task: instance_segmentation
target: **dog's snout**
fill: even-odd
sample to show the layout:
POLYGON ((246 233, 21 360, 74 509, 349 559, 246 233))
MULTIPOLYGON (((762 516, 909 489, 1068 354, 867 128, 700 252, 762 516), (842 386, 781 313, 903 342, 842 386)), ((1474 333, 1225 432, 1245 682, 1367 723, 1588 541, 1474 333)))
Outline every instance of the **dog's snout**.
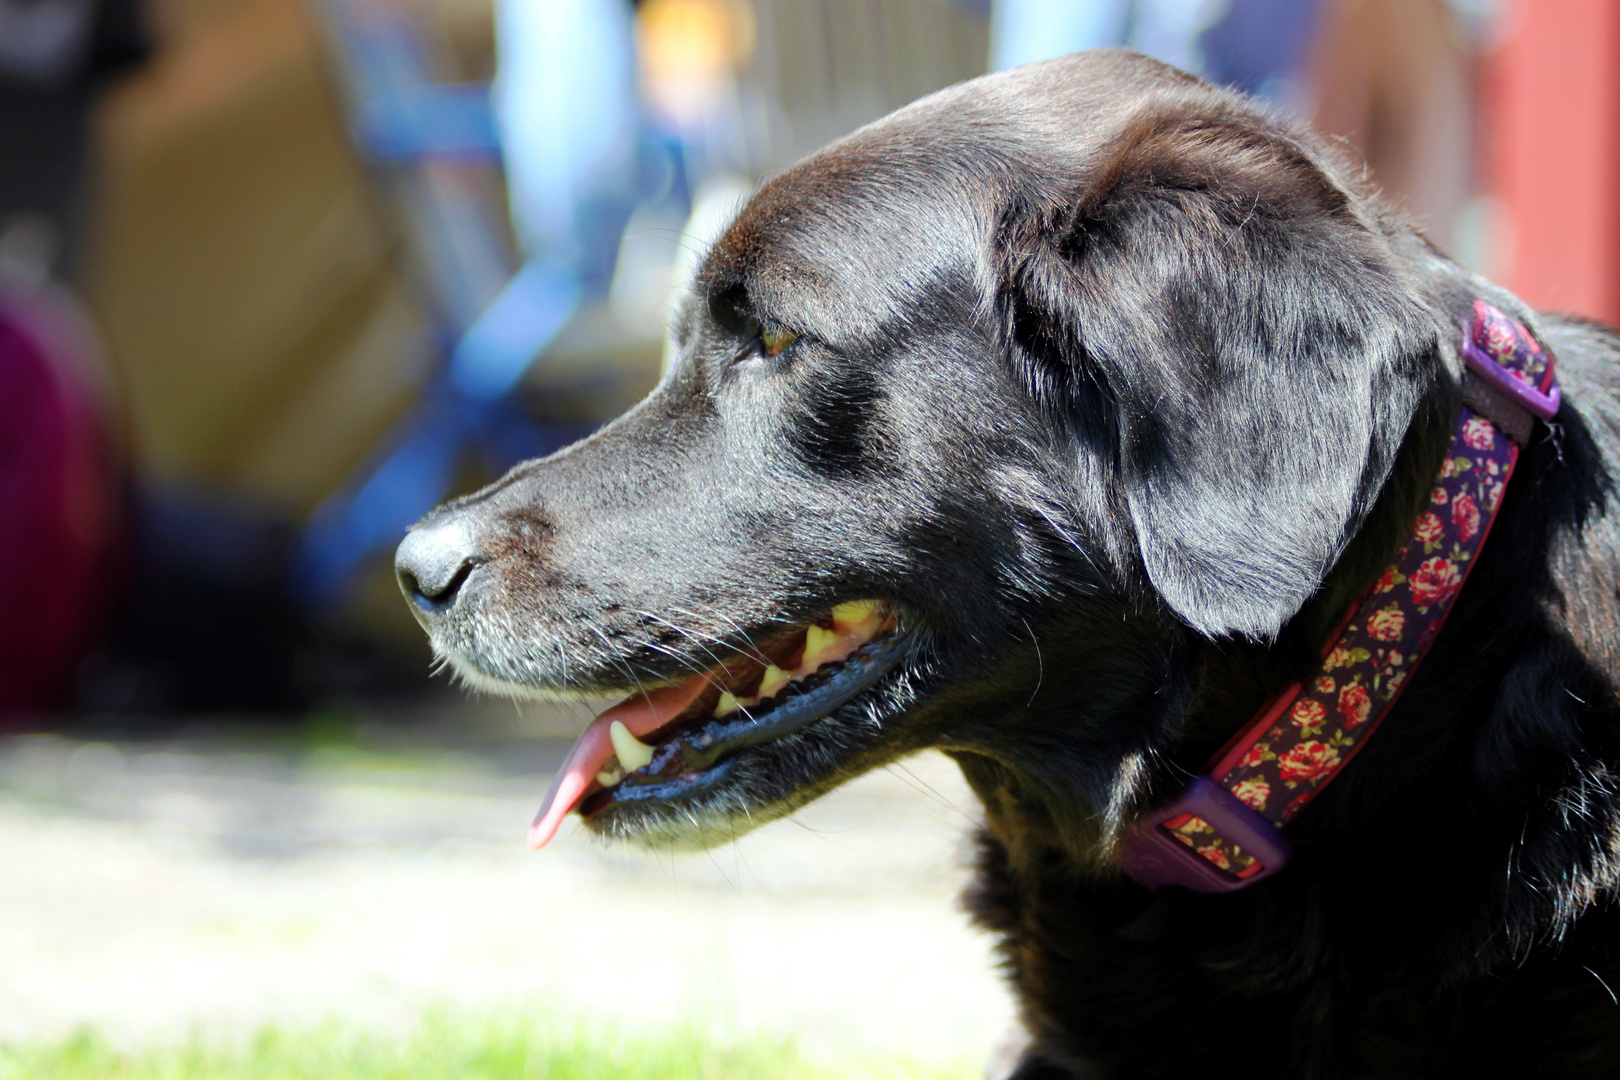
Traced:
POLYGON ((433 613, 449 608, 473 569, 484 561, 464 524, 454 518, 440 522, 419 526, 408 533, 396 552, 395 567, 401 589, 419 611, 433 613))

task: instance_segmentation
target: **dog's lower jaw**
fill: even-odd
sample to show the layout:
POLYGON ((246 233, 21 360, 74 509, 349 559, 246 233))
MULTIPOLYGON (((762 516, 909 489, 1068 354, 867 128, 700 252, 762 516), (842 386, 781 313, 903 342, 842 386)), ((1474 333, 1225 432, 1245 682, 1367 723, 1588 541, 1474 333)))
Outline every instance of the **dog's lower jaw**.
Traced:
POLYGON ((530 839, 531 846, 543 846, 569 808, 579 810, 589 832, 655 849, 698 849, 726 842, 753 828, 789 814, 848 779, 906 751, 887 752, 895 733, 889 729, 917 699, 910 668, 921 646, 918 636, 898 629, 894 615, 873 601, 838 606, 831 631, 811 622, 803 632, 760 645, 790 670, 781 671, 756 648, 698 676, 678 680, 641 678, 636 686, 587 686, 584 693, 564 694, 559 687, 521 683, 492 672, 482 657, 436 643, 438 654, 471 688, 519 699, 629 695, 591 726, 606 731, 607 720, 630 720, 633 730, 618 730, 618 738, 647 738, 657 745, 640 744, 648 756, 622 767, 619 744, 605 766, 595 760, 608 754, 602 730, 581 737, 562 772, 576 779, 554 783, 530 839), (626 709, 641 716, 644 690, 667 686, 660 712, 632 719, 626 709), (882 761, 865 759, 883 745, 882 761), (745 691, 757 678, 760 689, 745 691), (583 783, 594 772, 596 784, 583 783))
POLYGON ((598 837, 631 842, 650 849, 697 850, 728 842, 757 827, 789 815, 847 781, 922 748, 896 735, 922 696, 916 685, 917 674, 902 662, 861 695, 798 731, 730 755, 701 773, 673 797, 615 798, 596 808, 586 802, 585 827, 598 837))
POLYGON ((738 761, 734 758, 717 764, 709 771, 715 775, 702 793, 694 793, 677 804, 667 801, 636 803, 617 802, 607 809, 582 818, 587 830, 600 839, 627 842, 649 850, 698 851, 732 841, 750 830, 787 816, 818 797, 838 782, 797 788, 783 797, 751 797, 746 783, 733 786, 725 783, 738 761))

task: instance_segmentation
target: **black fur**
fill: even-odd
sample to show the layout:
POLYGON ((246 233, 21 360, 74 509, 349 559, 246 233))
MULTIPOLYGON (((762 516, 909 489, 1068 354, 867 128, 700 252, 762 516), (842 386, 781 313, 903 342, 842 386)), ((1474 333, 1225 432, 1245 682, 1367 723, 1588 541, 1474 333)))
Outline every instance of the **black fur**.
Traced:
POLYGON ((681 362, 649 400, 605 431, 429 518, 464 528, 477 558, 453 603, 427 618, 435 644, 472 682, 505 689, 616 690, 701 667, 844 600, 878 596, 900 605, 911 654, 877 689, 795 736, 739 754, 721 782, 669 802, 611 805, 590 820, 603 833, 705 843, 787 811, 855 774, 929 745, 954 755, 988 811, 971 910, 998 934, 1033 1044, 1022 1077, 1620 1076, 1619 931, 1609 904, 1617 877, 1616 690, 1620 636, 1612 462, 1620 461, 1619 342, 1607 328, 1539 314, 1441 257, 1313 138, 1242 99, 1135 55, 1103 51, 979 79, 920 102, 843 140, 762 187, 708 257, 678 325, 681 362), (1399 546, 1432 485, 1458 403, 1460 329, 1476 296, 1519 316, 1557 353, 1566 406, 1524 454, 1489 543, 1426 663, 1360 757, 1288 829, 1297 857, 1279 876, 1232 896, 1145 892, 1107 862, 1137 811, 1172 794, 1276 690, 1309 668, 1328 629, 1399 546), (761 325, 800 335, 779 357, 759 348, 761 325))

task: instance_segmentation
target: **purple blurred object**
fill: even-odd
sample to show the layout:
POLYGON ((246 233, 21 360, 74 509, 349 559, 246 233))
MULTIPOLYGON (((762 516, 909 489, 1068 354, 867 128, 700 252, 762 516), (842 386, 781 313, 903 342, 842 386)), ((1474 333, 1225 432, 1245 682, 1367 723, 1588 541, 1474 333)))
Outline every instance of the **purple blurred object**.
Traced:
POLYGON ((1085 49, 1109 46, 1127 46, 1220 84, 1233 86, 1285 107, 1293 105, 1291 83, 1304 64, 1324 6, 1323 0, 996 0, 992 7, 991 67, 997 70, 1085 49))
POLYGON ((1285 83, 1303 67, 1324 6, 1321 0, 1232 0, 1221 17, 1201 33, 1197 45, 1204 58, 1203 77, 1260 96, 1276 104, 1289 104, 1285 83))
POLYGON ((0 291, 0 563, 6 584, 0 591, 0 730, 17 727, 62 706, 71 675, 106 611, 112 580, 111 559, 116 547, 120 501, 108 445, 109 428, 93 340, 70 300, 44 287, 15 293, 0 291))

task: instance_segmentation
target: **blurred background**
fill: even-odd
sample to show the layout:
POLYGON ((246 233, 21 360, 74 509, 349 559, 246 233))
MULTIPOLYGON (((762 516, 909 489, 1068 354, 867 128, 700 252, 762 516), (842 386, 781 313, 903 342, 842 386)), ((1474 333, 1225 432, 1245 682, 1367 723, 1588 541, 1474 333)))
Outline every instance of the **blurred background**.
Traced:
MULTIPOLYGON (((367 861, 422 856, 468 918, 579 888, 713 912, 740 902, 767 927, 807 887, 828 904, 825 927, 856 926, 887 945, 759 953, 821 971, 791 1003, 749 990, 738 1017, 800 1033, 825 1022, 865 1047, 931 1045, 982 1058, 1009 1015, 983 942, 947 913, 962 826, 978 812, 949 769, 929 760, 840 796, 827 830, 765 830, 746 867, 664 860, 661 871, 578 841, 549 873, 505 862, 564 747, 589 711, 475 703, 430 674, 427 646, 393 584, 389 554, 406 526, 436 503, 583 436, 642 397, 660 377, 670 296, 753 185, 830 140, 926 93, 985 72, 1096 45, 1125 45, 1258 95, 1341 141, 1447 253, 1543 307, 1620 320, 1620 0, 429 0, 0 0, 0 617, 0 1017, 0 1038, 43 1038, 85 1021, 125 1033, 224 1017, 245 1023, 367 1010, 355 1002, 561 993, 572 970, 548 944, 509 954, 474 994, 452 972, 490 968, 443 943, 449 916, 401 915, 400 939, 439 958, 415 967, 353 945, 354 925, 321 921, 324 889, 388 892, 367 861), (295 910, 330 993, 307 996, 310 969, 289 963, 240 1000, 220 990, 295 910), (830 1020, 857 952, 870 970, 951 962, 974 978, 870 980, 869 1030, 830 1020), (119 918, 85 898, 86 868, 68 860, 117 835, 120 858, 97 866, 119 918), (183 935, 174 913, 201 905, 251 949, 183 935), (122 931, 72 964, 40 942, 78 940, 75 917, 122 931), (292 906, 255 923, 242 874, 292 906), (174 991, 155 997, 110 987, 150 987, 158 953, 192 958, 156 980, 174 991), (905 993, 920 1026, 880 1023, 905 993)), ((548 916, 545 943, 596 933, 587 904, 548 916)), ((747 952, 701 976, 735 997, 752 969, 747 952)), ((655 918, 627 899, 624 920, 655 918)))

